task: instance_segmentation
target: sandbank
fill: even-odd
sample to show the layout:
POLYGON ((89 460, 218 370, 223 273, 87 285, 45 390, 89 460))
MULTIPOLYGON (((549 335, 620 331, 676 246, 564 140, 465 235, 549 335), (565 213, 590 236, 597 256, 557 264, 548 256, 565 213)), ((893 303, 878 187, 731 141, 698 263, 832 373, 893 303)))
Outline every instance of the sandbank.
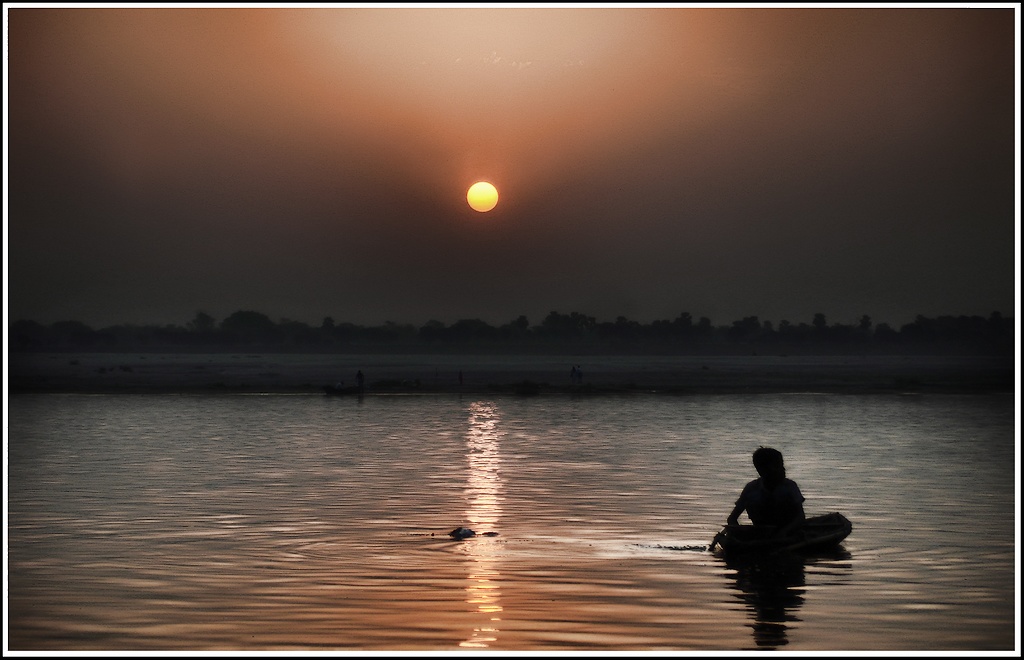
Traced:
POLYGON ((36 392, 100 393, 240 393, 323 394, 326 385, 355 386, 357 370, 365 373, 364 395, 469 393, 556 394, 648 393, 677 394, 785 392, 858 393, 883 392, 934 392, 967 393, 1014 392, 1018 380, 1012 357, 968 356, 725 356, 589 355, 583 356, 291 354, 237 352, 193 354, 131 353, 28 353, 8 355, 8 391, 13 394, 36 392), (569 374, 574 365, 582 371, 582 381, 573 383, 569 374))

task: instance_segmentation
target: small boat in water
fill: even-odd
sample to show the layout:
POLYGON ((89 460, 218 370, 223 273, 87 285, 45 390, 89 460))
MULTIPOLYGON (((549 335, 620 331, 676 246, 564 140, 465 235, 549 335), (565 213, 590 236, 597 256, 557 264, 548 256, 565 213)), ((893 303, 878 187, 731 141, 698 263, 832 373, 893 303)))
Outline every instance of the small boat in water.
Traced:
POLYGON ((776 528, 750 525, 726 525, 715 537, 709 548, 712 552, 718 545, 727 553, 770 554, 786 552, 812 553, 833 550, 852 532, 852 523, 840 513, 831 513, 807 518, 804 522, 794 533, 781 539, 771 537, 776 528))

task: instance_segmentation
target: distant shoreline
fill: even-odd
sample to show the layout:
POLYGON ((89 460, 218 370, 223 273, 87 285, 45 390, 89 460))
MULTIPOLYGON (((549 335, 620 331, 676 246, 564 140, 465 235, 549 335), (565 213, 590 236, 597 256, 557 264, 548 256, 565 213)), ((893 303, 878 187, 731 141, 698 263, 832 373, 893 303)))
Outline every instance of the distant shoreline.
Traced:
POLYGON ((260 354, 34 353, 8 355, 9 393, 166 393, 199 394, 234 393, 326 394, 323 387, 339 383, 352 387, 357 369, 366 373, 364 395, 404 394, 543 395, 771 393, 775 392, 860 393, 1013 393, 1018 386, 1014 358, 979 356, 650 356, 619 355, 588 356, 487 355, 368 355, 260 354), (583 372, 582 383, 571 383, 569 371, 578 364, 583 372))

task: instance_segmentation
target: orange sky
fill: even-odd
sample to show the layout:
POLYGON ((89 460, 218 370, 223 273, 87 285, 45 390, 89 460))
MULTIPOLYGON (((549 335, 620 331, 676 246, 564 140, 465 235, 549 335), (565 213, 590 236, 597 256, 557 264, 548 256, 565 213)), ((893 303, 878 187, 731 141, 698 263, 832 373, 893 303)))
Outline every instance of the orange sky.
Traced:
POLYGON ((1016 268, 1014 10, 1002 9, 585 8, 35 8, 8 6, 9 309, 11 320, 185 323, 200 309, 220 319, 241 308, 317 324, 324 315, 360 323, 445 321, 474 317, 501 324, 525 313, 536 324, 550 311, 645 321, 691 313, 722 324, 753 314, 768 320, 808 321, 818 311, 841 323, 866 315, 898 325, 918 315, 1014 313, 1016 268), (496 210, 480 215, 466 206, 465 190, 479 178, 495 182, 502 196, 496 210))

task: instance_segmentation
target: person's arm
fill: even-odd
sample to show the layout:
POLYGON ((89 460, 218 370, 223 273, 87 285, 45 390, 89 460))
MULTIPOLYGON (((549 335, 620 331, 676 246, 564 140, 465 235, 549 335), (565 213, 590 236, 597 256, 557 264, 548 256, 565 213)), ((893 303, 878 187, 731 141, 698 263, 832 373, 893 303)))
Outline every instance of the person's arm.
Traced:
POLYGON ((743 487, 732 511, 727 518, 727 524, 732 525, 739 524, 739 516, 746 510, 749 499, 748 494, 754 482, 750 482, 743 487))
POLYGON ((737 502, 734 508, 730 514, 727 519, 727 524, 732 525, 738 524, 740 514, 744 511, 745 507, 742 499, 737 502))

